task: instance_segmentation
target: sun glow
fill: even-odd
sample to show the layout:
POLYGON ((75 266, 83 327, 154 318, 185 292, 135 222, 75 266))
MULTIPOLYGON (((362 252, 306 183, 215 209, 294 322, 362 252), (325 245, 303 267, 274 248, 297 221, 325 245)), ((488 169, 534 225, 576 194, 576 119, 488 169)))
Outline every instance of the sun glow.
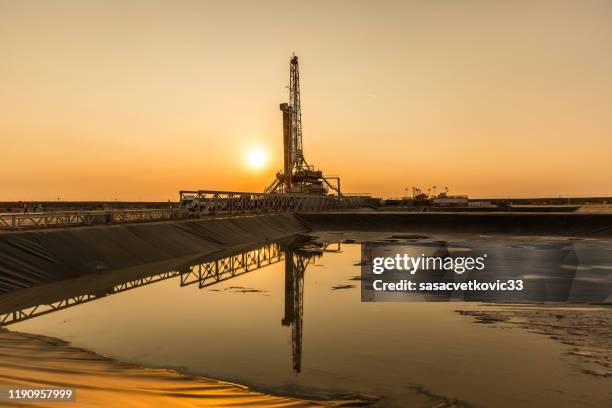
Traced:
POLYGON ((260 148, 252 148, 246 153, 247 162, 250 168, 257 170, 263 168, 266 164, 268 160, 268 156, 266 151, 260 148))

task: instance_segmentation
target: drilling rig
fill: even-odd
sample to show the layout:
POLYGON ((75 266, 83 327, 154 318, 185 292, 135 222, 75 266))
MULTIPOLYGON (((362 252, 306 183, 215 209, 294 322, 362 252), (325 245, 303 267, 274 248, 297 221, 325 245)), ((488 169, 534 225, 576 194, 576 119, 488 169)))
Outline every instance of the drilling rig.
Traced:
POLYGON ((300 85, 298 57, 293 55, 290 61, 290 71, 289 102, 280 104, 280 109, 283 115, 283 130, 284 164, 283 170, 277 173, 276 178, 263 192, 268 193, 279 193, 288 194, 293 193, 304 194, 327 195, 331 190, 341 197, 339 177, 324 176, 321 171, 308 164, 304 156, 302 141, 302 121, 300 95, 300 85), (336 185, 331 184, 332 180, 336 180, 336 185))

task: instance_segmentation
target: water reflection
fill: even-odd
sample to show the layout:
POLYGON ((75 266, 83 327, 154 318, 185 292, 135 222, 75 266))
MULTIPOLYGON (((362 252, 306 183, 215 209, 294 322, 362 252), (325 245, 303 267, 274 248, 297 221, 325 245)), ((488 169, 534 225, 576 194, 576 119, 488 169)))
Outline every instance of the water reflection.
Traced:
POLYGON ((197 283, 201 289, 236 277, 249 272, 280 262, 284 259, 284 253, 281 249, 280 245, 276 243, 272 243, 256 249, 205 262, 183 266, 179 271, 181 286, 186 286, 197 283))
MULTIPOLYGON (((180 287, 208 288, 242 275, 284 262, 284 300, 281 311, 281 325, 290 329, 292 361, 291 367, 296 374, 302 372, 302 343, 304 327, 304 278, 308 267, 327 252, 341 252, 340 243, 323 243, 304 238, 296 237, 290 240, 197 258, 168 267, 168 263, 150 264, 128 270, 112 271, 59 282, 43 284, 0 294, 0 326, 6 326, 165 280, 177 278, 180 287)), ((501 297, 496 292, 465 293, 461 295, 448 291, 412 293, 400 292, 372 292, 372 300, 425 300, 443 302, 454 300, 481 301, 531 301, 535 300, 558 301, 562 300, 581 301, 605 300, 611 294, 612 269, 609 265, 610 248, 603 249, 592 244, 561 242, 522 243, 497 241, 483 242, 472 241, 468 243, 450 239, 428 240, 422 237, 397 242, 374 241, 361 244, 362 271, 370 274, 368 260, 377 250, 391 257, 394 253, 406 253, 413 256, 425 255, 438 256, 464 256, 471 252, 485 252, 489 255, 486 271, 459 276, 445 271, 424 271, 413 278, 420 282, 459 282, 472 279, 487 281, 520 276, 528 281, 530 290, 515 298, 501 297)), ((361 283, 371 288, 371 281, 361 275, 361 283)))
POLYGON ((362 302, 383 301, 450 301, 509 302, 605 302, 612 294, 612 266, 607 263, 610 249, 578 242, 554 240, 538 241, 486 241, 456 242, 423 238, 402 242, 362 242, 361 278, 362 302), (485 269, 458 273, 450 269, 427 269, 422 267, 414 274, 398 269, 385 270, 384 275, 373 274, 372 267, 374 258, 392 258, 397 255, 407 255, 412 258, 431 257, 463 261, 467 258, 485 257, 485 269), (474 282, 490 284, 512 280, 521 280, 524 285, 523 290, 505 291, 496 289, 486 290, 429 290, 383 291, 374 289, 374 281, 396 283, 410 279, 418 288, 420 284, 443 284, 444 288, 451 286, 445 284, 474 282))
POLYGON ((285 290, 284 315, 280 323, 291 328, 293 370, 298 374, 301 370, 304 280, 305 271, 311 261, 322 256, 323 252, 341 252, 341 243, 332 244, 313 242, 302 237, 296 237, 288 242, 282 243, 270 243, 259 247, 212 259, 206 257, 191 263, 181 265, 173 270, 116 282, 109 286, 103 286, 105 281, 112 280, 113 271, 106 274, 111 276, 91 276, 22 289, 0 295, 0 327, 22 322, 37 317, 158 282, 178 277, 181 287, 196 285, 201 289, 217 284, 280 262, 285 261, 285 290), (73 292, 76 287, 83 290, 66 296, 66 292, 73 292))
POLYGON ((173 270, 151 274, 151 267, 147 268, 148 274, 144 276, 132 277, 140 271, 110 271, 102 275, 93 275, 17 290, 0 295, 0 326, 5 326, 102 298, 165 280, 180 277, 180 286, 198 284, 201 289, 282 261, 285 257, 279 243, 271 243, 254 249, 244 250, 235 254, 215 258, 210 256, 179 266, 173 270), (110 286, 103 286, 110 281, 110 286))
POLYGON ((316 244, 312 243, 306 246, 291 245, 284 248, 285 256, 285 267, 284 276, 285 282, 284 315, 281 321, 282 326, 290 326, 291 330, 292 346, 292 362, 293 370, 297 373, 301 372, 302 340, 303 310, 304 280, 304 275, 307 267, 312 260, 321 256, 326 249, 326 245, 316 244))
MULTIPOLYGON (((347 245, 328 245, 299 238, 196 258, 174 260, 101 273, 0 294, 0 321, 19 331, 64 339, 74 345, 145 367, 159 367, 250 386, 267 392, 322 397, 342 392, 382 396, 384 406, 421 406, 424 401, 406 384, 440 397, 440 401, 464 400, 475 406, 562 406, 570 398, 578 402, 587 393, 595 402, 608 401, 601 378, 578 374, 561 356, 561 347, 548 338, 517 330, 494 330, 454 311, 478 306, 451 302, 459 298, 445 293, 414 293, 421 300, 438 300, 434 302, 361 303, 356 283, 360 280, 361 251, 367 242, 391 255, 403 251, 416 255, 465 256, 471 251, 488 252, 487 275, 481 274, 477 279, 491 279, 506 272, 518 271, 533 281, 551 270, 564 282, 571 282, 569 301, 586 299, 586 293, 604 300, 610 293, 612 243, 608 241, 524 238, 487 238, 441 235, 434 237, 377 235, 321 235, 321 240, 336 242, 346 236, 347 245)), ((602 312, 583 311, 580 333, 605 332, 605 320, 599 321, 602 312)), ((448 279, 456 282, 476 276, 434 275, 419 277, 415 279, 448 279)), ((558 324, 555 310, 550 309, 551 324, 558 324)), ((466 297, 476 301, 492 298, 483 296, 466 297)))
MULTIPOLYGON (((366 302, 379 301, 447 301, 451 299, 452 291, 421 291, 417 292, 401 291, 378 291, 374 290, 372 283, 381 277, 372 273, 372 259, 376 257, 393 257, 397 254, 404 254, 416 258, 422 256, 444 258, 450 256, 447 240, 424 240, 415 242, 403 243, 375 242, 367 242, 362 244, 362 269, 361 283, 362 287, 362 301, 366 302)), ((407 278, 418 285, 422 283, 437 282, 454 282, 454 273, 451 271, 421 268, 418 273, 411 275, 399 270, 389 270, 385 272, 385 281, 396 282, 407 278)))

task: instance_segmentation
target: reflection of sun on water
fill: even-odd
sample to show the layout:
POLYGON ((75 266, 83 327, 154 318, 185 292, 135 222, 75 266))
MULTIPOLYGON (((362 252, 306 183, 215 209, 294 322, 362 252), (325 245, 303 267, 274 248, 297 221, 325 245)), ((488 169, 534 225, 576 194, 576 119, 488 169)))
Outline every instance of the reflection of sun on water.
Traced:
POLYGON ((260 169, 264 167, 267 162, 268 157, 266 151, 260 148, 253 148, 248 151, 246 155, 248 166, 253 169, 260 169))

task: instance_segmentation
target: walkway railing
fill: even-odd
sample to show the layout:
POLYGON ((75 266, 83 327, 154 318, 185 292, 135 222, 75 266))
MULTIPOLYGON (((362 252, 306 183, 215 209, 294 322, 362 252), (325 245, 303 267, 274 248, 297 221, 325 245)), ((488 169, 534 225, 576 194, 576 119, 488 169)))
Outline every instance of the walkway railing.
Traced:
POLYGON ((96 211, 72 211, 52 212, 30 213, 8 213, 0 214, 0 230, 9 230, 35 228, 43 228, 63 226, 77 226, 139 222, 184 219, 189 218, 189 213, 184 209, 144 209, 142 210, 118 210, 96 211))
POLYGON ((232 192, 208 190, 199 190, 195 191, 179 191, 181 205, 199 213, 211 213, 218 214, 278 212, 291 211, 322 211, 377 206, 377 200, 369 196, 331 196, 300 194, 287 194, 240 192, 232 192))
POLYGON ((324 211, 357 208, 377 205, 377 201, 368 196, 332 196, 254 193, 244 192, 234 192, 206 190, 180 191, 180 208, 152 209, 138 209, 91 211, 67 211, 23 213, 0 213, 0 230, 36 229, 40 228, 130 223, 186 219, 218 214, 223 215, 251 214, 302 211, 324 211))

